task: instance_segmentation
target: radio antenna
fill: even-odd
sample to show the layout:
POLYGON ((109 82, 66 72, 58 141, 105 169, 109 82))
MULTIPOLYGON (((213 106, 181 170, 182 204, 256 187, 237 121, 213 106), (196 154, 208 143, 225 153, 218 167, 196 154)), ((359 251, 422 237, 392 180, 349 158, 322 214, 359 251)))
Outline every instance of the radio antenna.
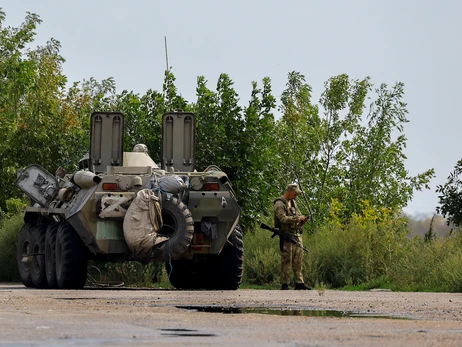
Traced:
POLYGON ((166 63, 166 71, 169 71, 168 54, 167 43, 167 39, 165 35, 164 38, 165 51, 166 63))

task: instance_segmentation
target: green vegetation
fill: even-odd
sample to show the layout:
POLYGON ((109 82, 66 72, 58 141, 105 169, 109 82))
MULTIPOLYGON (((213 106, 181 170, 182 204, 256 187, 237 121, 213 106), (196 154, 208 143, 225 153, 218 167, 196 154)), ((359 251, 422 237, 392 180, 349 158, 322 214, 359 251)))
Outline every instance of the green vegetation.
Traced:
MULTIPOLYGON (((340 209, 338 203, 334 203, 334 208, 325 224, 313 233, 307 231, 303 234, 304 245, 311 251, 304 256, 304 275, 305 281, 316 288, 340 288, 352 290, 365 290, 375 288, 387 288, 397 291, 437 291, 458 292, 462 291, 462 256, 460 251, 462 246, 462 235, 458 232, 446 237, 436 237, 426 242, 419 235, 410 239, 406 220, 385 209, 380 212, 373 211, 366 203, 361 214, 356 215, 346 224, 341 223, 339 216, 340 209)), ((277 239, 271 239, 271 232, 259 229, 245 235, 245 260, 244 285, 279 287, 279 244, 277 239)))
MULTIPOLYGON (((117 95, 114 81, 111 77, 100 82, 91 78, 66 88, 67 79, 63 72, 59 41, 52 39, 43 46, 33 48, 35 30, 41 21, 36 14, 28 14, 19 28, 5 27, 5 13, 0 11, 0 160, 0 248, 1 280, 16 279, 15 240, 22 221, 18 213, 24 206, 23 195, 13 184, 18 170, 36 162, 52 173, 60 166, 71 173, 89 146, 89 116, 94 111, 120 111, 126 115, 125 148, 131 148, 137 143, 146 143, 155 162, 160 160, 161 115, 174 108, 195 112, 197 117, 197 170, 214 163, 229 175, 242 210, 241 222, 245 238, 245 286, 278 286, 279 270, 278 242, 266 231, 256 229, 255 222, 271 218, 272 199, 280 195, 287 182, 298 181, 306 192, 303 213, 313 212, 315 217, 306 228, 305 243, 311 251, 305 258, 305 279, 316 287, 353 288, 387 287, 402 290, 461 290, 460 237, 454 234, 444 238, 434 236, 410 238, 401 211, 416 190, 425 189, 435 172, 431 169, 412 177, 404 166, 406 139, 403 126, 408 122, 403 84, 373 86, 368 77, 356 81, 345 74, 328 78, 318 103, 312 100, 311 89, 300 72, 291 72, 279 101, 273 96, 270 77, 263 78, 260 85, 253 80, 248 105, 244 107, 229 75, 219 75, 215 89, 210 89, 203 75, 197 78, 196 102, 186 101, 177 90, 173 73, 166 70, 161 91, 149 90, 143 95, 124 90, 117 95)), ((103 280, 123 281, 127 284, 150 285, 154 280, 163 285, 169 280, 164 267, 158 264, 123 263, 119 264, 93 264, 92 277, 101 275, 103 280)), ((454 198, 454 212, 461 205, 454 198)))
POLYGON ((16 258, 17 238, 23 223, 23 214, 17 214, 17 215, 0 220, 0 262, 1 266, 0 275, 0 281, 19 281, 19 275, 16 258))
POLYGON ((423 189, 434 175, 434 169, 410 177, 404 165, 406 139, 403 133, 407 110, 403 101, 404 91, 402 82, 390 87, 383 84, 374 91, 370 79, 352 80, 345 73, 327 80, 318 105, 311 99, 311 88, 299 72, 289 72, 286 88, 281 95, 280 106, 272 93, 271 79, 267 77, 263 78, 261 87, 254 80, 248 106, 241 106, 239 96, 230 77, 224 73, 219 76, 215 91, 209 88, 204 77, 199 75, 197 82, 197 101, 189 102, 180 95, 175 85, 175 77, 171 71, 166 71, 161 91, 148 90, 143 96, 127 91, 116 94, 115 81, 111 78, 98 82, 91 78, 87 81, 76 82, 68 90, 62 68, 64 59, 59 53, 60 43, 52 38, 44 47, 31 48, 37 27, 41 21, 36 14, 28 14, 20 28, 4 27, 5 14, 0 11, 0 47, 2 54, 0 69, 0 137, 0 181, 5 182, 0 193, 0 210, 6 210, 6 201, 13 198, 21 199, 22 193, 13 186, 17 170, 37 162, 50 172, 55 172, 59 166, 70 172, 74 171, 79 160, 89 149, 89 116, 94 111, 122 111, 126 116, 125 148, 131 148, 137 143, 146 143, 155 161, 160 162, 161 115, 168 110, 179 109, 195 112, 197 117, 197 169, 202 170, 210 164, 215 164, 228 174, 243 212, 241 222, 244 232, 250 229, 255 221, 269 214, 271 202, 289 182, 297 180, 305 189, 316 219, 316 228, 322 225, 328 213, 332 199, 337 199, 343 203, 343 221, 347 222, 353 214, 361 212, 361 201, 368 201, 374 209, 387 208, 399 210, 409 202, 415 190, 423 189), (274 115, 277 106, 282 116, 277 119, 274 115), (366 100, 372 100, 370 107, 366 107, 366 100))
POLYGON ((437 192, 440 193, 439 198, 439 202, 440 206, 437 207, 437 212, 442 214, 447 220, 448 225, 462 226, 462 210, 460 207, 462 204, 462 181, 460 177, 462 173, 462 160, 459 160, 455 166, 454 171, 450 173, 445 184, 437 186, 437 192))
POLYGON ((87 283, 90 285, 118 285, 155 288, 160 287, 164 288, 172 287, 168 280, 168 276, 163 263, 151 263, 129 262, 114 263, 93 261, 89 263, 87 279, 87 283))
MULTIPOLYGON (((426 243, 421 236, 409 237, 409 232, 406 228, 406 220, 394 217, 391 212, 385 210, 378 214, 365 206, 365 213, 354 217, 349 224, 343 225, 335 213, 331 214, 327 223, 313 233, 306 230, 303 236, 305 246, 311 251, 304 256, 304 275, 306 282, 318 289, 329 288, 342 288, 348 290, 366 290, 374 288, 387 288, 397 291, 431 291, 462 292, 462 235, 456 232, 447 237, 436 237, 426 243)), ((244 280, 241 288, 264 289, 278 289, 280 266, 279 243, 277 238, 271 238, 271 233, 261 229, 256 229, 245 234, 245 263, 244 280)), ((138 262, 108 263, 91 262, 89 266, 89 282, 116 285, 123 282, 126 286, 136 286, 158 288, 171 288, 164 263, 143 264, 138 262)), ((0 262, 2 266, 0 273, 0 281, 19 281, 16 260, 16 239, 22 224, 22 213, 4 219, 0 225, 0 262)))

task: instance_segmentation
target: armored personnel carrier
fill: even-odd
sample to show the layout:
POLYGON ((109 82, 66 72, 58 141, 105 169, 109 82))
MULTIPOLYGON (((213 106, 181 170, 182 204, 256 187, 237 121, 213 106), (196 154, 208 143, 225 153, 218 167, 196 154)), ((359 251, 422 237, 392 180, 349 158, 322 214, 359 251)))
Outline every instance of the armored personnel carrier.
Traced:
POLYGON ((88 260, 119 261, 165 262, 171 284, 176 288, 236 290, 240 285, 243 271, 243 239, 239 224, 240 211, 231 184, 226 174, 213 164, 200 173, 195 168, 195 114, 183 112, 171 112, 162 116, 162 133, 161 168, 152 160, 144 144, 136 145, 131 152, 124 152, 124 115, 120 113, 92 113, 91 118, 90 151, 79 163, 79 171, 69 174, 59 167, 54 176, 36 164, 19 171, 15 185, 30 197, 31 205, 25 209, 24 224, 18 237, 17 260, 22 283, 27 287, 44 288, 77 289, 85 286, 88 260))

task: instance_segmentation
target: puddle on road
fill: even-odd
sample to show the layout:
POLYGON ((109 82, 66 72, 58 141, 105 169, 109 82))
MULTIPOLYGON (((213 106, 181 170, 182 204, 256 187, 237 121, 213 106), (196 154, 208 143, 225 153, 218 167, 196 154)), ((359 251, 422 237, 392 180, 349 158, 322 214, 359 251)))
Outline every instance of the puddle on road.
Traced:
POLYGON ((167 336, 172 336, 179 337, 177 336, 186 337, 204 337, 217 336, 214 334, 197 332, 197 330, 189 329, 159 329, 164 332, 160 335, 167 336))
POLYGON ((245 313, 264 314, 286 316, 324 317, 357 318, 407 319, 411 319, 407 317, 389 316, 355 312, 331 310, 294 309, 292 308, 277 308, 255 307, 232 307, 210 306, 176 306, 176 308, 190 310, 194 310, 200 312, 216 313, 247 314, 245 313))

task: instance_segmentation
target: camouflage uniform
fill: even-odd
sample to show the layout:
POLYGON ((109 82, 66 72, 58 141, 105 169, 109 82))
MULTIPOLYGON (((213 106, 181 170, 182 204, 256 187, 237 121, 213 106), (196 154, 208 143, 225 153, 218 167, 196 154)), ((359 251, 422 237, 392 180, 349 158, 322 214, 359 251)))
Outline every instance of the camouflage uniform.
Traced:
MULTIPOLYGON (((285 233, 291 234, 297 237, 302 246, 302 239, 301 234, 303 226, 300 224, 299 219, 300 213, 297 207, 295 200, 288 201, 282 196, 274 201, 274 224, 276 228, 285 233)), ((303 284, 304 282, 302 272, 302 268, 303 250, 296 245, 285 240, 281 240, 281 271, 280 278, 281 284, 290 284, 290 270, 293 269, 296 284, 303 284)))

